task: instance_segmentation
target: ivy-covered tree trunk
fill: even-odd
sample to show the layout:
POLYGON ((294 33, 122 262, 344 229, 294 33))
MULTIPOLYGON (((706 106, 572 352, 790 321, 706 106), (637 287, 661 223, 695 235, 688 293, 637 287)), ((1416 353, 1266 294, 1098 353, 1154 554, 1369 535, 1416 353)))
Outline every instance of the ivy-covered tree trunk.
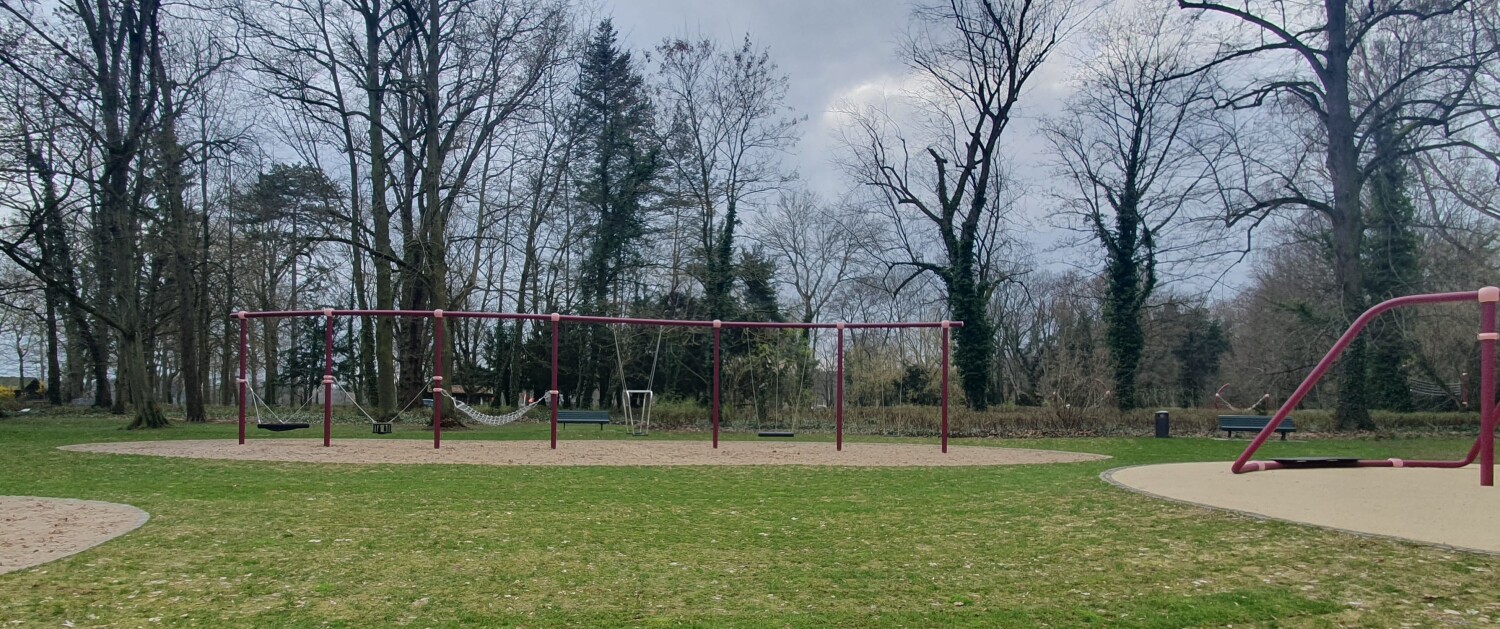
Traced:
MULTIPOLYGON (((1391 156, 1399 152, 1388 129, 1383 129, 1376 136, 1377 151, 1381 154, 1382 165, 1368 181, 1370 203, 1366 239, 1366 269, 1365 282, 1372 304, 1412 293, 1419 278, 1419 243, 1413 227, 1415 209, 1405 190, 1407 174, 1403 164, 1391 156)), ((1405 335, 1407 312, 1398 310, 1386 313, 1372 323, 1368 332, 1370 361, 1368 366, 1369 400, 1371 407, 1402 412, 1414 410, 1406 368, 1412 352, 1411 342, 1405 335)))
POLYGON ((956 249, 956 258, 947 272, 940 274, 946 283, 948 305, 955 318, 964 324, 954 332, 953 364, 957 368, 968 408, 985 411, 989 405, 995 349, 995 331, 988 308, 990 290, 978 280, 973 248, 960 245, 956 249))
POLYGON ((1113 362, 1114 395, 1118 410, 1132 410, 1138 407, 1136 384, 1139 367, 1145 348, 1145 337, 1142 322, 1142 311, 1157 282, 1155 267, 1155 244, 1151 233, 1143 224, 1134 190, 1126 190, 1115 210, 1115 223, 1113 233, 1105 233, 1101 226, 1099 237, 1105 245, 1107 256, 1106 269, 1107 289, 1103 312, 1106 323, 1106 343, 1113 362))

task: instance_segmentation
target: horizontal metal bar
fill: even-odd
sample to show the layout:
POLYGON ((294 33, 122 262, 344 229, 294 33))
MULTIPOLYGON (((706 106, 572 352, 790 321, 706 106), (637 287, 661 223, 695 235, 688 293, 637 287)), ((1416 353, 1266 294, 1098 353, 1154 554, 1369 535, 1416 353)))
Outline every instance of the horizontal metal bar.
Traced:
MULTIPOLYGON (((722 321, 717 324, 723 328, 752 329, 835 329, 841 326, 848 329, 880 329, 941 328, 946 325, 953 328, 963 328, 962 321, 932 322, 786 322, 722 321)), ((411 310, 368 310, 332 309, 334 310, 242 311, 231 313, 230 318, 260 319, 334 316, 339 317, 390 317, 435 318, 437 311, 411 310)), ((557 315, 558 321, 612 325, 632 325, 713 328, 715 321, 658 319, 578 315, 557 315)), ((511 320, 552 321, 552 314, 455 311, 442 311, 443 318, 496 319, 511 320)))

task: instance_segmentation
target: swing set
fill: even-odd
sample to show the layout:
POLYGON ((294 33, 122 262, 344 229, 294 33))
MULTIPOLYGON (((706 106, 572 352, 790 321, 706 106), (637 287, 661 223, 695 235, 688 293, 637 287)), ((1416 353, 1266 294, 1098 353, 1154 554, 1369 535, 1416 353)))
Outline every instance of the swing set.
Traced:
MULTIPOLYGON (((655 372, 665 327, 708 328, 712 330, 712 373, 710 415, 713 448, 718 449, 721 423, 721 354, 723 329, 772 329, 833 330, 837 331, 835 406, 835 449, 843 450, 844 408, 844 337, 847 329, 903 329, 920 328, 941 329, 941 364, 940 429, 942 453, 948 451, 949 423, 949 376, 951 329, 962 327, 961 321, 827 323, 726 321, 705 321, 549 314, 403 310, 326 309, 283 311, 235 312, 230 316, 240 322, 240 344, 238 386, 238 443, 245 444, 248 412, 255 397, 248 385, 249 325, 252 319, 323 318, 326 322, 323 391, 323 446, 331 446, 332 392, 337 383, 333 375, 334 329, 337 317, 393 317, 433 319, 434 340, 431 383, 433 448, 441 448, 444 399, 450 400, 454 408, 486 424, 501 425, 515 420, 545 400, 550 411, 550 448, 557 449, 558 413, 560 404, 559 377, 561 325, 568 324, 640 325, 658 327, 656 347, 644 389, 632 389, 628 386, 620 341, 616 331, 617 364, 624 389, 623 401, 630 434, 640 437, 649 434, 651 411, 655 403, 655 372), (551 369, 550 390, 520 409, 504 416, 482 415, 451 395, 443 383, 445 321, 449 319, 489 319, 546 322, 551 323, 551 369), (634 409, 633 400, 641 400, 640 411, 634 409)), ((255 425, 271 432, 311 427, 311 422, 262 422, 257 404, 255 425)), ((791 437, 795 430, 757 430, 760 437, 791 437)))

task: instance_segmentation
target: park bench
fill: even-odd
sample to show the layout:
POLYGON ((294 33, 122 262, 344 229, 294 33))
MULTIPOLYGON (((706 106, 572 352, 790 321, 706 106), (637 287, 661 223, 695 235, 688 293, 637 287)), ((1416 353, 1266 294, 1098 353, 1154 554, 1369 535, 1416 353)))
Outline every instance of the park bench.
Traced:
POLYGON ((559 410, 557 413, 557 423, 562 424, 598 424, 601 430, 605 425, 610 423, 608 412, 604 410, 559 410))
MULTIPOLYGON (((1218 430, 1225 431, 1228 437, 1233 438, 1235 432, 1259 432, 1265 428, 1272 418, 1268 416, 1226 415, 1219 415, 1218 420, 1218 430)), ((1292 417, 1287 417, 1277 426, 1276 431, 1283 441, 1287 440, 1287 434, 1296 431, 1292 417)))

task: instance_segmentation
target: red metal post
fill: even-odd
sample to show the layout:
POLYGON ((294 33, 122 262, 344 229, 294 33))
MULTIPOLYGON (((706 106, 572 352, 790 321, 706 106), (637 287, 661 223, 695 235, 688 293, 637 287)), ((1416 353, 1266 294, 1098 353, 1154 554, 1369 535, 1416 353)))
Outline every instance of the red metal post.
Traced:
POLYGON ((836 349, 836 398, 835 402, 836 422, 836 451, 842 451, 843 424, 844 410, 844 334, 845 324, 841 322, 836 325, 837 336, 836 349))
POLYGON ((1500 336, 1497 332, 1496 312, 1497 308, 1496 302, 1500 300, 1500 289, 1487 288, 1480 291, 1481 311, 1482 318, 1479 338, 1481 347, 1480 384, 1481 431, 1479 436, 1480 474, 1480 484, 1487 487, 1494 485, 1494 412, 1496 391, 1496 346, 1500 336))
POLYGON ((248 327, 248 321, 243 310, 237 314, 240 321, 239 367, 238 390, 239 394, 238 409, 238 443, 243 445, 246 439, 247 373, 248 327))
POLYGON ((949 322, 945 320, 942 324, 941 332, 942 338, 941 361, 941 432, 942 452, 947 453, 948 449, 949 427, 949 374, 950 348, 950 331, 949 322))
POLYGON ((559 354, 560 314, 555 313, 551 315, 552 327, 551 389, 548 393, 551 398, 550 403, 550 417, 551 449, 557 449, 558 408, 560 404, 559 383, 559 354))
MULTIPOLYGON (((1258 471, 1282 469, 1284 465, 1275 461, 1252 461, 1251 459, 1293 409, 1297 407, 1322 377, 1340 357, 1342 353, 1371 321, 1383 312, 1397 308, 1425 304, 1472 302, 1477 298, 1482 304, 1491 304, 1485 319, 1489 321, 1484 327, 1494 331, 1494 302, 1500 302, 1500 288, 1487 287, 1478 291, 1428 294, 1399 297, 1377 304, 1355 320, 1303 381, 1281 405, 1264 428, 1257 435, 1231 466, 1231 471, 1236 474, 1258 471)), ((1492 432, 1497 419, 1486 412, 1481 419, 1481 431, 1468 453, 1462 460, 1444 460, 1362 459, 1357 462, 1358 467, 1411 467, 1456 469, 1464 467, 1474 462, 1484 449, 1485 441, 1484 429, 1487 425, 1492 432)), ((1489 385, 1493 391, 1493 378, 1489 385)))
POLYGON ((331 447, 331 420, 332 414, 331 393, 333 381, 333 352, 335 320, 331 309, 326 311, 325 342, 325 372, 323 378, 324 399, 323 438, 325 447, 331 447))
POLYGON ((436 309, 433 313, 435 342, 434 353, 434 371, 432 392, 433 396, 433 415, 434 449, 440 449, 442 421, 442 394, 444 390, 444 386, 442 373, 444 337, 444 324, 443 311, 436 309))
POLYGON ((717 450, 719 441, 720 415, 720 358, 721 324, 720 320, 713 320, 712 392, 711 413, 712 433, 712 447, 717 450))

